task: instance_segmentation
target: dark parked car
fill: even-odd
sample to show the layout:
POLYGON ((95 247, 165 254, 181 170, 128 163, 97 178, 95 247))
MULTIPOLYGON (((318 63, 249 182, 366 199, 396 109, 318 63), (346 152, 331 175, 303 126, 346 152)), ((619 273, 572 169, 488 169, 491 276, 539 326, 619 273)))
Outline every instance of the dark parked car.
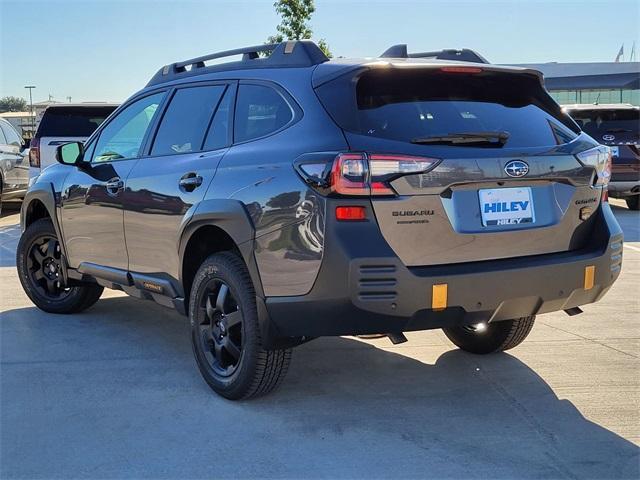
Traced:
POLYGON ((7 120, 0 118, 0 206, 7 203, 21 202, 27 191, 29 179, 29 167, 27 155, 24 150, 24 144, 23 140, 19 134, 11 124, 7 120))
POLYGON ((580 125, 582 129, 600 143, 612 147, 612 166, 611 177, 608 187, 608 192, 611 197, 624 199, 631 210, 640 210, 640 107, 624 104, 578 104, 564 106, 565 111, 580 125))
POLYGON ((563 310, 574 316, 583 305, 600 300, 621 272, 622 232, 604 198, 611 149, 597 144, 547 95, 538 71, 455 60, 412 58, 405 48, 379 59, 329 60, 314 43, 299 41, 229 51, 167 65, 99 127, 86 143, 71 143, 58 148, 58 164, 45 170, 30 189, 22 210, 22 232, 16 263, 24 290, 38 307, 52 313, 74 313, 94 305, 106 286, 174 308, 190 317, 193 351, 202 376, 215 391, 230 399, 246 398, 271 391, 285 375, 293 347, 319 336, 388 333, 393 342, 405 341, 404 331, 442 328, 454 344, 467 351, 483 354, 510 349, 525 340, 538 314, 563 310), (242 53, 242 61, 206 66, 209 60, 242 53))

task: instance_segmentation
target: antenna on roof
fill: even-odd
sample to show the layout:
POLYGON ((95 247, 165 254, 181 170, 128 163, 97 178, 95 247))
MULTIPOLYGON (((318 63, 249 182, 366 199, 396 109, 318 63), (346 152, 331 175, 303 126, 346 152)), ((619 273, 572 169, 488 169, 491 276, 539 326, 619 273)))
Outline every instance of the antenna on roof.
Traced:
POLYGON ((463 61, 477 63, 489 63, 486 59, 476 52, 469 49, 444 49, 439 51, 423 52, 409 53, 406 44, 398 44, 390 47, 379 57, 382 58, 428 58, 442 60, 448 60, 463 61))

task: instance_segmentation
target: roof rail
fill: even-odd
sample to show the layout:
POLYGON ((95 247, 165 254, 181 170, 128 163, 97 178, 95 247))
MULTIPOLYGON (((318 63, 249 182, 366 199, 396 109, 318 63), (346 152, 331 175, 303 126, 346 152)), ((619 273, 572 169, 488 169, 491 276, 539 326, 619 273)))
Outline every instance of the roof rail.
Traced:
POLYGON ((168 82, 177 78, 211 72, 249 68, 294 67, 307 67, 319 64, 330 60, 314 42, 307 40, 296 40, 294 41, 286 41, 275 44, 266 44, 224 51, 169 64, 163 67, 152 77, 147 86, 168 82), (241 61, 218 64, 207 67, 204 62, 237 55, 242 55, 241 61), (260 57, 260 54, 271 52, 268 56, 260 57))
POLYGON ((408 53, 407 46, 406 44, 398 44, 390 47, 382 54, 380 58, 428 58, 444 60, 452 60, 479 63, 489 63, 486 59, 476 52, 469 49, 445 49, 438 51, 414 53, 408 53))

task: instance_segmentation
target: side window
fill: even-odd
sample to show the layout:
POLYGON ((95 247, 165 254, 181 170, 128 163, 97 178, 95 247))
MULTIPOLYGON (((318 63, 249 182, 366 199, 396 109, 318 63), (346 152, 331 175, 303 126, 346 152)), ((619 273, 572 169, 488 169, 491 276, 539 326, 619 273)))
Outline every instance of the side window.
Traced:
POLYGON ((2 124, 0 126, 6 138, 6 143, 16 145, 21 146, 23 142, 19 135, 16 132, 10 125, 2 124))
POLYGON ((236 106, 234 126, 234 142, 240 142, 264 136, 279 129, 288 123, 293 118, 293 113, 290 107, 283 97, 273 88, 261 85, 241 84, 238 91, 236 106))
POLYGON ((151 152, 152 155, 168 155, 178 153, 196 152, 201 150, 207 128, 222 96, 226 87, 221 85, 190 87, 177 90, 164 114, 156 135, 151 152))
POLYGON ((146 132, 153 119, 165 93, 157 93, 143 98, 133 103, 120 112, 100 133, 93 156, 92 161, 97 163, 113 160, 135 158, 139 155, 139 151, 146 132))
POLYGON ((9 144, 8 143, 3 132, 1 128, 0 129, 0 144, 5 145, 9 144))
POLYGON ((222 100, 219 105, 208 131, 204 146, 204 150, 213 150, 222 148, 229 145, 230 130, 230 113, 234 96, 234 88, 228 88, 222 100))

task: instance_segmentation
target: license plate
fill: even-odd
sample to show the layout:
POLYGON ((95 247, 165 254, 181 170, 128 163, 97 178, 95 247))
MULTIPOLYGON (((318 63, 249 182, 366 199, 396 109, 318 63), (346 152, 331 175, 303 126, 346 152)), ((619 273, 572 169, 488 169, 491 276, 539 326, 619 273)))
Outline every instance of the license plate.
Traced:
POLYGON ((534 208, 532 199, 531 188, 527 187, 518 187, 516 188, 484 189, 479 190, 482 225, 487 226, 515 225, 535 222, 534 208))

